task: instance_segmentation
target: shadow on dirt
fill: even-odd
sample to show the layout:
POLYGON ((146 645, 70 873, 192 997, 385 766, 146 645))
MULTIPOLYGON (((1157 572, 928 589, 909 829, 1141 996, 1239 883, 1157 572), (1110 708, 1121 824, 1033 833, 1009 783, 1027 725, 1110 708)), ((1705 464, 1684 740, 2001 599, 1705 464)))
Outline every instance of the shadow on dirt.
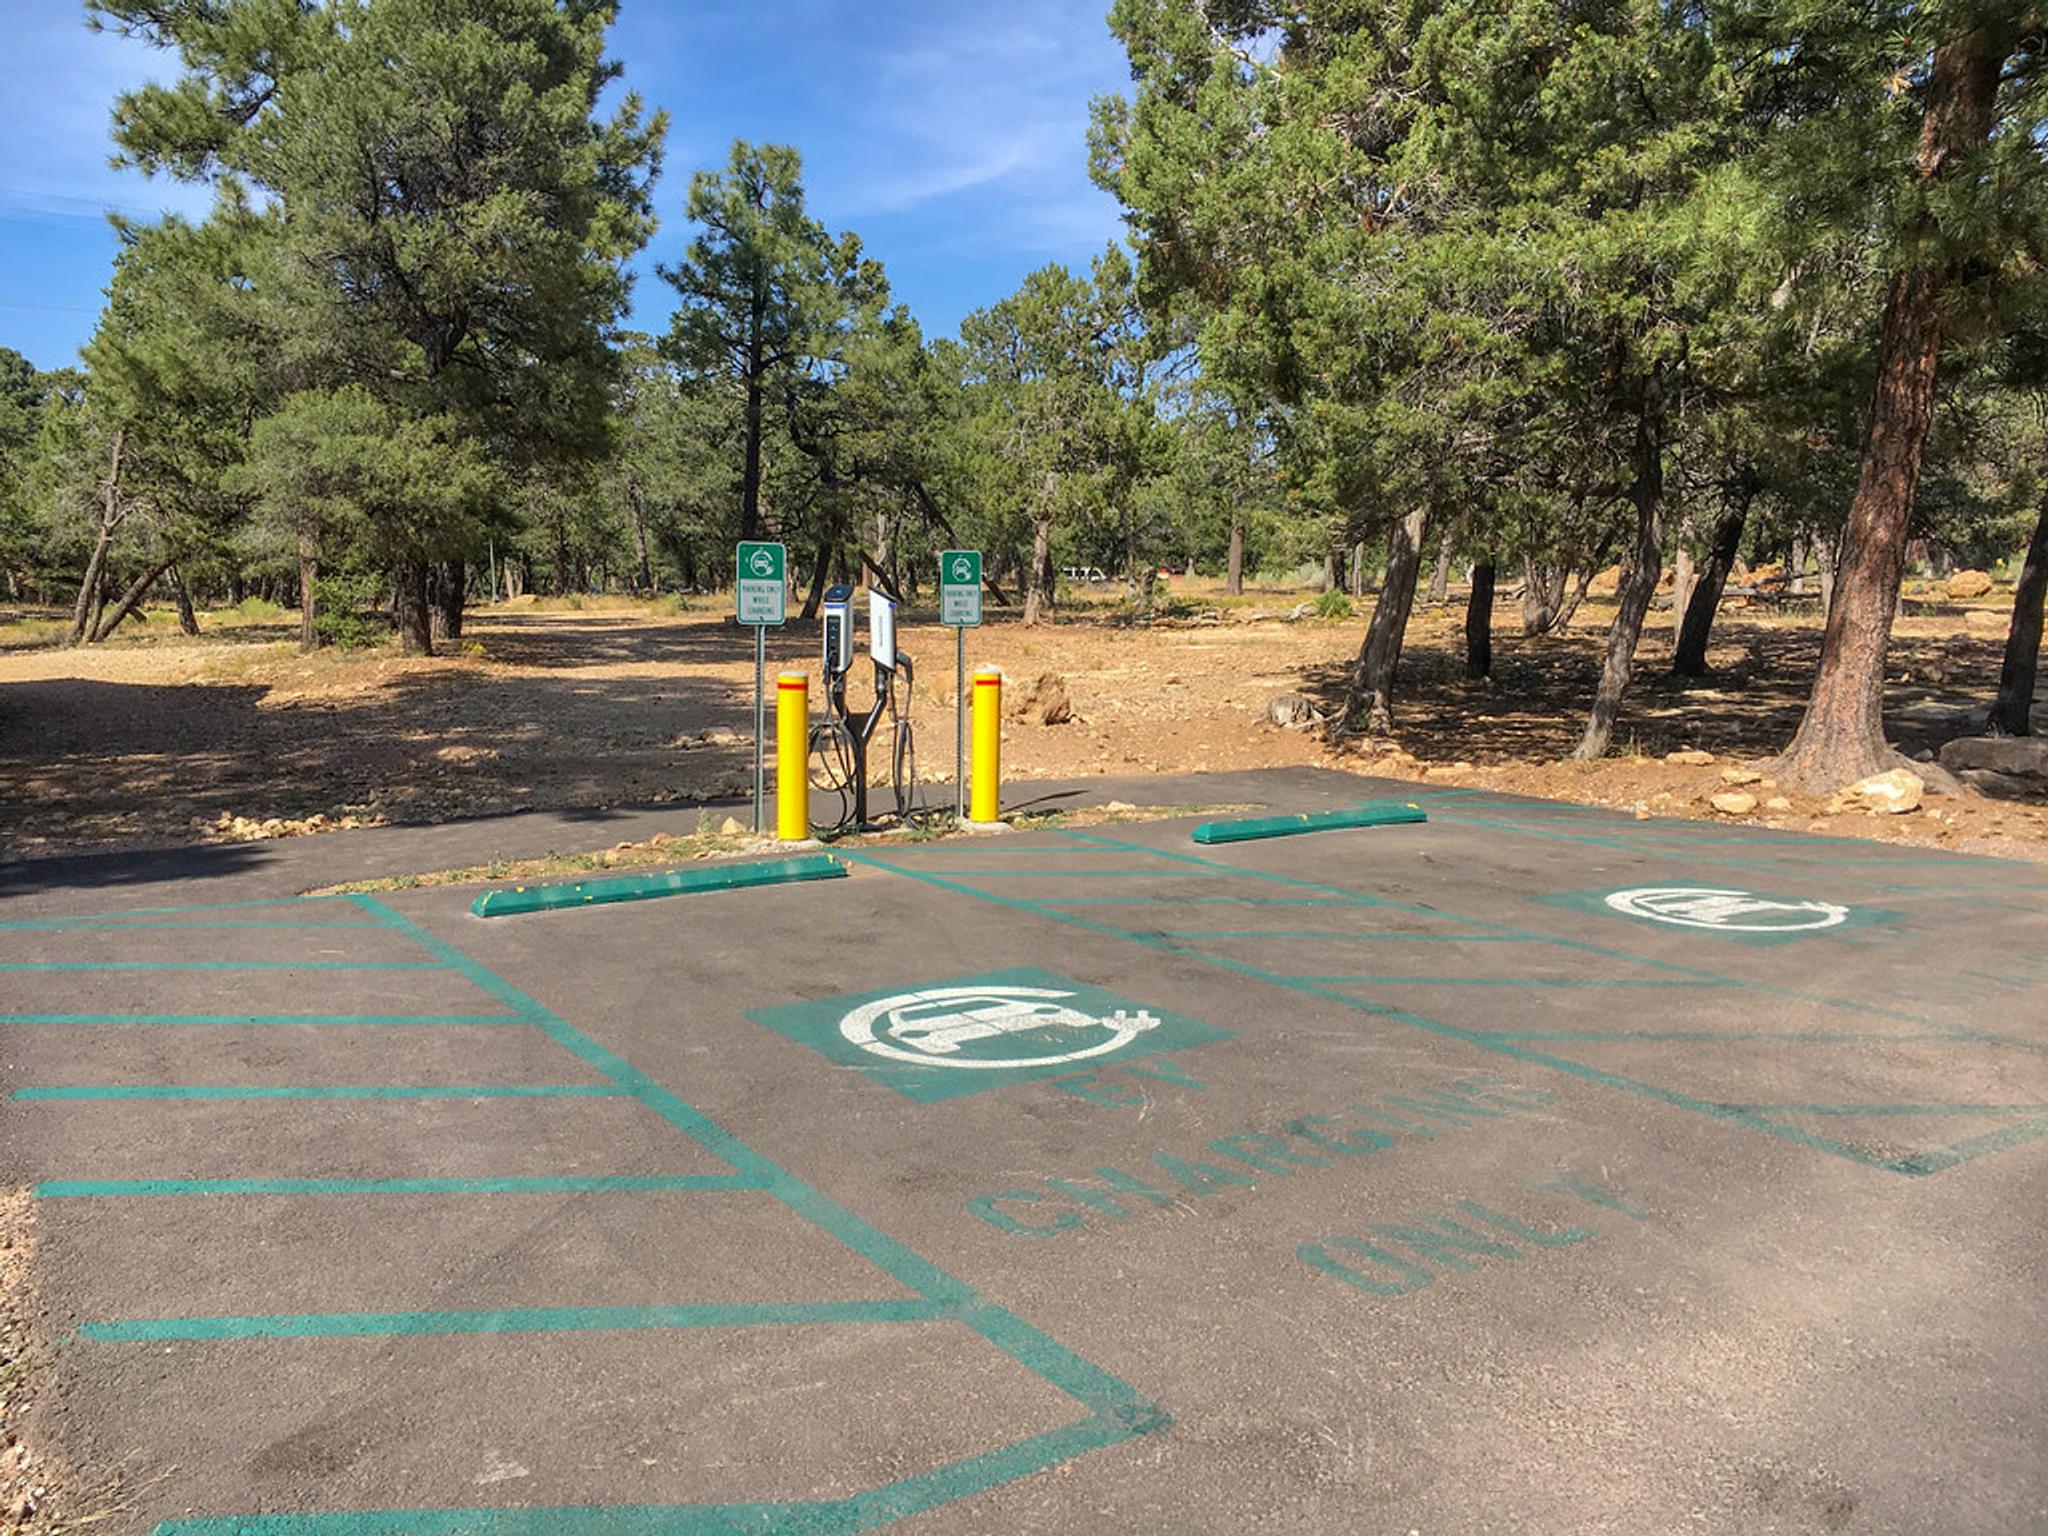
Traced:
POLYGON ((58 836, 67 844, 117 837, 191 843, 222 815, 258 821, 326 816, 418 822, 531 809, 661 803, 738 793, 751 771, 751 686, 693 677, 559 675, 510 677, 454 669, 404 673, 363 692, 265 703, 267 688, 242 684, 125 684, 71 679, 0 685, 0 841, 18 854, 58 836), (716 726, 733 734, 709 745, 700 738, 716 726))
MULTIPOLYGON (((1439 641, 1404 647, 1395 692, 1396 735, 1408 750, 1427 760, 1485 763, 1562 758, 1578 742, 1600 670, 1605 634, 1592 631, 1530 639, 1495 629, 1493 677, 1467 681, 1462 649, 1439 641)), ((1615 749, 1656 756, 1692 746, 1730 757, 1762 757, 1782 750, 1796 729, 1807 699, 1821 641, 1819 633, 1725 619, 1718 625, 1707 678, 1685 679, 1671 673, 1669 632, 1645 639, 1615 732, 1615 749)), ((1968 711, 1994 695, 2002 654, 2002 639, 1901 636, 1892 639, 1886 713, 1894 742, 1908 752, 1930 750, 1968 729, 1968 711)), ((1333 718, 1343 709, 1350 667, 1333 665, 1304 671, 1301 691, 1333 718)))

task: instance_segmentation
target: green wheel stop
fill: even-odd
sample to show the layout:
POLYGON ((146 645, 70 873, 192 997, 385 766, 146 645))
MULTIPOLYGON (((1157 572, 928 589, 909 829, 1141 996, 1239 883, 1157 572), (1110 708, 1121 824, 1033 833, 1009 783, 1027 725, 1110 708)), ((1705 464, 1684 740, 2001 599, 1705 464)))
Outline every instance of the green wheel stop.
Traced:
POLYGON ((1191 840, 1198 844, 1222 844, 1302 834, 1319 831, 1426 822, 1428 816, 1414 803, 1390 800, 1370 802, 1348 810, 1274 817, 1239 819, 1204 823, 1192 829, 1191 840))
POLYGON ((488 891, 473 903, 472 912, 479 917, 494 917, 603 904, 646 900, 669 896, 846 877, 850 871, 846 863, 827 854, 808 854, 789 858, 664 871, 654 874, 488 891))

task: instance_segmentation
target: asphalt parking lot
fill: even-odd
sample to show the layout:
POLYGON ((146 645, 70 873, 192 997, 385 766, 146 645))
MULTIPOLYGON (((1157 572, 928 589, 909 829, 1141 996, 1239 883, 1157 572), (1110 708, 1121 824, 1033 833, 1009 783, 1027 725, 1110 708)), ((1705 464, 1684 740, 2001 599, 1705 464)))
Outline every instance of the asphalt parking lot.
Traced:
POLYGON ((543 832, 445 828, 13 871, 0 921, 7 1164, 38 1190, 57 1427, 79 1462, 124 1472, 153 1528, 173 1536, 640 1536, 644 1533, 2047 1531, 2048 876, 2039 867, 1300 771, 1155 782, 1145 802, 1257 801, 1285 812, 1412 800, 1428 822, 1205 847, 1184 818, 854 850, 848 879, 487 921, 459 888, 300 899, 417 836, 449 849, 543 832))

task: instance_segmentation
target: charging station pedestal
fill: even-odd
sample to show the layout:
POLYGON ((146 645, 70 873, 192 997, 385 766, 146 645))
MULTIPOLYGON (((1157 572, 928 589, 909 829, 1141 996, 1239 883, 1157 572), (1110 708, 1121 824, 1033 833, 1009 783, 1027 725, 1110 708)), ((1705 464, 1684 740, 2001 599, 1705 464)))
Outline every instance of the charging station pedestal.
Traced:
POLYGON ((874 698, 865 712, 855 713, 847 698, 847 679, 853 664, 853 587, 843 583, 828 588, 823 601, 822 666, 829 719, 818 732, 844 733, 851 804, 844 830, 865 830, 869 827, 867 750, 885 716, 896 718, 895 786, 899 815, 905 810, 906 786, 900 781, 908 744, 908 724, 897 711, 895 688, 900 674, 903 687, 909 689, 913 675, 911 663, 896 647, 896 616, 899 598, 884 586, 879 572, 871 568, 868 596, 868 650, 874 669, 874 698))

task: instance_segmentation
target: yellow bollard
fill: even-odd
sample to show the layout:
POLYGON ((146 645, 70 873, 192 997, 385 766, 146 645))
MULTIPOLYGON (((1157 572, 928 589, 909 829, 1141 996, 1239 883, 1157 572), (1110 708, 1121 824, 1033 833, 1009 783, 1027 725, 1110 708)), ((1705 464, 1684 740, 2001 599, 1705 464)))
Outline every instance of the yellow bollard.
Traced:
POLYGON ((809 839, 808 804, 808 679, 804 672, 785 672, 778 675, 776 720, 777 724, 776 759, 777 836, 781 841, 794 842, 809 839))
POLYGON ((1001 671, 992 667, 977 670, 973 679, 972 706, 972 759, 969 821, 986 825, 1000 820, 1001 671))

